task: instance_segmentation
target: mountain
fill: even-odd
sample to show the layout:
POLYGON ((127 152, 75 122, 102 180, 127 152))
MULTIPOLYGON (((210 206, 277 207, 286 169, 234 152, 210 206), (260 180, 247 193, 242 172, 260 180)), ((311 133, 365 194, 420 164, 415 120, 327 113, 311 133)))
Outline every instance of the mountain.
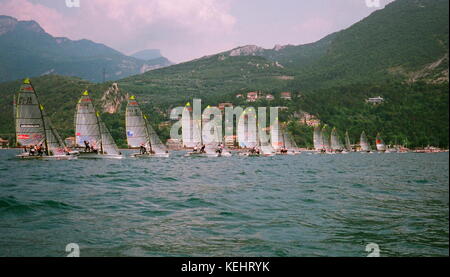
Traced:
POLYGON ((397 0, 347 29, 330 35, 315 43, 297 46, 277 46, 273 49, 265 49, 246 46, 227 52, 230 56, 237 55, 257 55, 279 63, 284 66, 298 71, 297 77, 295 81, 296 87, 311 88, 317 87, 317 84, 328 85, 347 83, 380 81, 393 78, 413 82, 420 80, 424 80, 428 82, 448 82, 448 68, 449 0, 397 0))
POLYGON ((170 65, 168 60, 162 57, 149 61, 127 56, 107 46, 87 40, 74 41, 67 38, 54 37, 49 34, 35 21, 20 21, 10 16, 0 16, 0 82, 28 77, 34 77, 49 74, 56 74, 70 76, 76 76, 94 82, 100 82, 104 79, 109 80, 116 80, 132 75, 143 73, 149 70, 170 65))
POLYGON ((163 57, 160 50, 158 49, 147 49, 135 53, 130 56, 138 59, 145 60, 151 60, 163 57))
POLYGON ((220 97, 235 92, 246 92, 250 90, 269 90, 284 86, 291 77, 291 73, 275 63, 268 60, 262 57, 226 57, 222 55, 216 55, 209 57, 205 57, 197 60, 176 65, 133 76, 119 81, 122 87, 128 91, 143 97, 149 101, 164 104, 173 104, 190 99, 193 97, 216 96, 220 97))
POLYGON ((196 96, 202 97, 256 90, 277 91, 284 90, 301 91, 347 84, 383 82, 390 80, 411 82, 424 81, 431 83, 448 82, 448 36, 449 2, 445 0, 397 0, 345 30, 334 33, 314 43, 296 46, 292 45, 277 46, 272 49, 266 49, 253 45, 248 45, 196 60, 124 79, 120 81, 127 89, 152 99, 165 97, 168 102, 175 96, 186 97, 196 96))

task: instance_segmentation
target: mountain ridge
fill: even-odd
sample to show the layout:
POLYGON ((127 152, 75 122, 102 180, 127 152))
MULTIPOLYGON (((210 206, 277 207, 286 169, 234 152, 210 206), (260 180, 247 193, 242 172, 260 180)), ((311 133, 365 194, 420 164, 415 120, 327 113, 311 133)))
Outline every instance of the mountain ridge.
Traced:
POLYGON ((163 57, 154 60, 146 61, 127 56, 118 51, 103 44, 94 42, 86 39, 74 40, 64 37, 54 37, 46 32, 36 21, 20 21, 13 17, 0 15, 0 47, 1 51, 0 56, 0 81, 5 81, 23 78, 24 76, 35 77, 51 73, 69 76, 77 76, 89 81, 98 82, 105 80, 117 80, 122 78, 169 65, 169 61, 163 57))

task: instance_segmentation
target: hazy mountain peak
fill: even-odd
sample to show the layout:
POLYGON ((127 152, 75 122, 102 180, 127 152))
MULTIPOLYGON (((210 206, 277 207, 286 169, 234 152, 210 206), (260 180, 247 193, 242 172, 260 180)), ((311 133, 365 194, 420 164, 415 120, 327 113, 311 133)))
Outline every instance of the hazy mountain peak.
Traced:
POLYGON ((133 57, 144 60, 151 60, 163 57, 160 50, 158 49, 146 49, 137 52, 131 55, 133 57))
POLYGON ((1 17, 0 15, 0 36, 7 33, 11 31, 15 28, 18 23, 18 20, 12 17, 2 15, 1 17))

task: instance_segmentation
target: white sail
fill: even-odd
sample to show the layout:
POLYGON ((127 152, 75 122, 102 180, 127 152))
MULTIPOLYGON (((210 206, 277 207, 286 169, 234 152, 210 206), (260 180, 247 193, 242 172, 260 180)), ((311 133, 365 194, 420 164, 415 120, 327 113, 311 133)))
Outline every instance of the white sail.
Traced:
POLYGON ((104 122, 101 119, 99 114, 95 110, 92 100, 87 91, 85 91, 77 104, 77 108, 75 118, 76 146, 81 147, 85 147, 85 142, 89 142, 90 147, 98 152, 98 154, 114 156, 121 156, 120 152, 116 144, 104 122))
POLYGON ((44 119, 46 130, 46 132, 47 146, 51 154, 56 155, 64 155, 66 154, 65 149, 66 146, 54 127, 52 125, 48 117, 49 116, 44 115, 44 119))
POLYGON ((272 147, 276 150, 281 150, 284 146, 285 148, 284 134, 282 134, 280 129, 279 124, 276 124, 271 126, 271 137, 272 147), (274 127, 277 126, 279 127, 274 127))
POLYGON ((348 131, 346 131, 345 138, 345 149, 348 151, 352 151, 352 148, 349 136, 348 131))
POLYGON ((330 150, 331 147, 330 142, 330 136, 328 134, 327 129, 327 125, 325 125, 322 129, 321 133, 323 149, 328 150, 326 151, 330 150))
POLYGON ((85 91, 82 96, 77 105, 75 117, 75 123, 76 145, 79 147, 85 147, 85 142, 89 142, 90 146, 92 146, 97 149, 100 149, 101 138, 101 134, 99 120, 97 114, 93 105, 92 100, 87 91, 85 91))
POLYGON ((258 130, 256 120, 257 120, 256 115, 250 109, 249 112, 244 111, 244 113, 240 117, 237 124, 238 140, 240 148, 245 148, 249 149, 261 146, 259 142, 258 130))
POLYGON ((330 138, 331 144, 331 150, 334 151, 338 151, 343 150, 343 149, 342 145, 340 141, 339 134, 337 132, 336 128, 333 128, 331 135, 331 140, 330 138))
POLYGON ((120 155, 120 152, 114 140, 104 122, 99 118, 99 122, 101 134, 101 146, 102 154, 111 155, 120 155))
POLYGON ((201 144, 204 144, 205 148, 205 151, 207 155, 217 155, 219 147, 222 142, 222 134, 219 134, 219 129, 215 121, 210 121, 209 117, 203 114, 201 123, 200 127, 202 132, 201 138, 202 136, 201 144))
POLYGON ((314 147, 316 151, 320 151, 324 149, 322 133, 320 126, 316 126, 314 130, 314 138, 313 136, 314 147))
POLYGON ((126 128, 127 142, 129 147, 133 148, 137 148, 142 146, 149 147, 149 136, 144 116, 139 106, 139 105, 134 96, 129 99, 126 109, 126 128))
POLYGON ((386 146, 383 139, 381 138, 380 134, 377 134, 376 141, 376 143, 377 151, 384 152, 386 151, 386 146))
POLYGON ((148 132, 151 147, 155 154, 164 154, 168 153, 168 150, 166 146, 160 139, 156 132, 148 122, 148 120, 146 116, 144 114, 144 118, 147 129, 147 134, 148 132))
POLYGON ((295 153, 299 152, 299 149, 295 141, 292 136, 291 136, 287 130, 284 130, 283 135, 284 146, 288 151, 290 153, 295 153))
POLYGON ((271 143, 269 138, 267 141, 266 141, 262 139, 262 134, 264 134, 264 137, 268 137, 267 133, 265 133, 265 131, 260 128, 259 124, 257 124, 257 131, 259 144, 261 152, 263 155, 268 156, 275 155, 276 152, 271 143))
POLYGON ((361 151, 368 152, 372 151, 371 150, 371 147, 369 143, 366 135, 364 131, 363 131, 360 138, 360 143, 361 151))

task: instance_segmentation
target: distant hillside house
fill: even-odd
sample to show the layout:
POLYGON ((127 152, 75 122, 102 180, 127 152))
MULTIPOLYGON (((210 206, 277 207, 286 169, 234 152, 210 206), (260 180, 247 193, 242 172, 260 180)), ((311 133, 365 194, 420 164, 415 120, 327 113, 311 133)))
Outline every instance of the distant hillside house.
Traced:
POLYGON ((270 94, 267 94, 265 98, 267 99, 265 100, 272 101, 275 99, 274 95, 270 94))
POLYGON ((258 93, 259 92, 251 92, 247 93, 247 102, 253 102, 257 101, 259 96, 258 93))
POLYGON ((72 147, 76 146, 76 141, 75 137, 69 137, 65 139, 64 142, 67 145, 65 146, 72 147))
POLYGON ((238 94, 237 93, 236 98, 243 98, 244 97, 243 94, 238 94))
POLYGON ((381 97, 381 96, 377 96, 379 97, 370 98, 366 100, 367 103, 376 104, 380 104, 384 102, 384 98, 381 97))
POLYGON ((9 141, 4 139, 0 138, 0 148, 7 148, 9 145, 9 141))
POLYGON ((281 99, 286 100, 292 100, 292 93, 290 92, 282 92, 280 96, 281 99))

